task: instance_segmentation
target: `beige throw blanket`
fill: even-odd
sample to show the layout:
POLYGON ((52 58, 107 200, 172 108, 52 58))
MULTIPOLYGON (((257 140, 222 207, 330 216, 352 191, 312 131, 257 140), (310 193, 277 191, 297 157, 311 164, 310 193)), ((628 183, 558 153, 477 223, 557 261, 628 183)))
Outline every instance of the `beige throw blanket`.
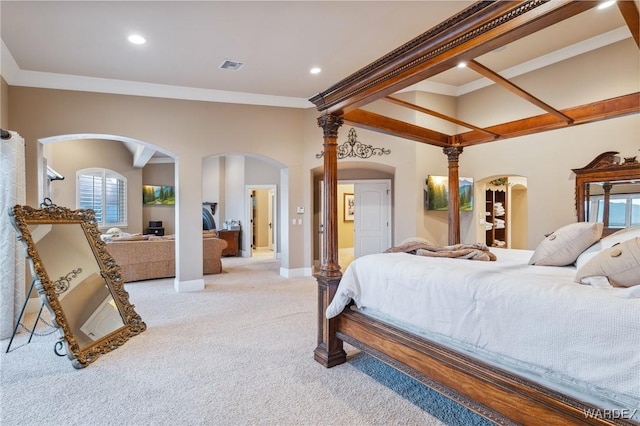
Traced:
POLYGON ((408 244, 402 244, 399 246, 391 248, 385 251, 386 253, 397 252, 403 252, 410 253, 422 256, 433 257, 443 257, 485 261, 495 261, 496 257, 484 243, 466 244, 458 244, 446 246, 436 246, 425 240, 424 242, 413 241, 408 244))

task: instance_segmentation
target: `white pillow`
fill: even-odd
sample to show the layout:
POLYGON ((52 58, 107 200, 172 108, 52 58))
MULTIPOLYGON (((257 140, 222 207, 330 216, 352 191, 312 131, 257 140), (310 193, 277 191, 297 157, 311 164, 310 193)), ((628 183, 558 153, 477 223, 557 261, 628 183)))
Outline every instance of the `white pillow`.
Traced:
POLYGON ((603 250, 589 261, 577 271, 575 281, 584 284, 589 284, 600 283, 603 276, 607 279, 610 285, 616 287, 630 287, 640 285, 640 237, 636 237, 625 241, 614 246, 603 250))
POLYGON ((600 239, 603 229, 603 223, 581 222, 577 222, 562 227, 545 238, 536 248, 529 262, 530 265, 554 266, 565 266, 574 263, 579 255, 589 247, 600 239))
POLYGON ((105 234, 113 236, 118 236, 118 235, 123 232, 118 228, 116 228, 115 227, 107 230, 105 234))
POLYGON ((603 250, 611 247, 617 244, 633 238, 640 237, 640 226, 625 228, 605 237, 590 247, 579 256, 576 261, 576 268, 579 269, 585 265, 588 261, 597 255, 603 250))

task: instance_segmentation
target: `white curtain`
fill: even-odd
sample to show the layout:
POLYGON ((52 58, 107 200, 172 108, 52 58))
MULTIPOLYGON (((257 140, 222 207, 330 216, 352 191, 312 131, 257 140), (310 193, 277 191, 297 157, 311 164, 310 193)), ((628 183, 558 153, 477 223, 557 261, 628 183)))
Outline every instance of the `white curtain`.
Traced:
POLYGON ((15 204, 25 204, 26 200, 25 191, 25 148, 24 139, 14 132, 9 132, 11 136, 9 139, 0 139, 0 338, 4 339, 11 337, 25 298, 25 260, 21 242, 17 240, 17 235, 9 219, 9 211, 15 204))

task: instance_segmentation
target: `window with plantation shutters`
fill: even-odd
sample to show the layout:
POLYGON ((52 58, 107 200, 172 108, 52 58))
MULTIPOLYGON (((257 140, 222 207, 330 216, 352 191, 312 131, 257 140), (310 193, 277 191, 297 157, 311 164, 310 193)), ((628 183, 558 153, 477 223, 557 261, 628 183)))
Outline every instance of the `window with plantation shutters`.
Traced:
POLYGON ((77 173, 77 205, 79 209, 90 209, 94 210, 97 222, 100 228, 105 228, 123 226, 127 226, 127 216, 126 218, 127 206, 126 198, 127 190, 127 181, 125 177, 111 170, 98 168, 80 170, 77 173))

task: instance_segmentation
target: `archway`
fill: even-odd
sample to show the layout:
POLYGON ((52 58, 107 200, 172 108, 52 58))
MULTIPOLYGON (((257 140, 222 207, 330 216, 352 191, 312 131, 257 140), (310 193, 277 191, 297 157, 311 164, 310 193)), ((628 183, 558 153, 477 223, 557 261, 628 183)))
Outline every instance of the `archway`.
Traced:
POLYGON ((252 153, 236 152, 227 152, 203 157, 203 202, 216 202, 217 207, 214 219, 219 229, 240 228, 238 256, 249 257, 253 256, 254 236, 272 236, 273 257, 280 258, 287 256, 288 248, 286 233, 288 228, 284 222, 282 213, 288 210, 288 199, 283 195, 288 185, 286 166, 280 162, 272 158, 252 153), (253 217, 254 212, 251 195, 257 190, 273 191, 270 211, 272 215, 272 219, 255 221, 253 217))
MULTIPOLYGON (((89 167, 97 167, 112 170, 126 177, 128 182, 127 187, 126 207, 129 220, 126 227, 126 232, 135 233, 143 233, 145 212, 142 201, 142 185, 150 183, 143 181, 144 167, 151 163, 173 163, 175 155, 171 151, 148 142, 124 136, 98 133, 84 133, 59 135, 39 139, 38 150, 38 198, 51 197, 54 203, 73 208, 77 207, 75 180, 75 171, 89 167), (47 166, 54 169, 65 179, 50 186, 51 178, 47 177, 47 166)), ((174 185, 174 170, 170 167, 162 185, 174 185)), ((175 221, 175 214, 173 209, 167 212, 172 223, 175 221)))
POLYGON ((512 175, 494 175, 476 181, 475 190, 475 198, 479 201, 477 210, 478 218, 476 229, 477 241, 486 242, 488 246, 522 249, 528 249, 528 213, 527 190, 527 177, 512 175))
MULTIPOLYGON (((393 205, 394 190, 395 168, 385 164, 373 162, 345 161, 339 161, 338 166, 339 209, 344 209, 345 194, 355 194, 356 190, 354 185, 375 181, 379 182, 384 181, 389 181, 389 202, 393 205)), ((322 195, 323 189, 323 167, 319 166, 311 169, 312 179, 312 194, 313 222, 312 226, 313 264, 316 270, 321 266, 323 225, 322 221, 323 199, 322 195)), ((338 214, 343 219, 338 222, 338 248, 342 253, 339 263, 343 271, 356 255, 356 247, 348 247, 348 241, 355 245, 354 235, 358 224, 354 221, 345 220, 343 211, 338 214), (351 236, 343 235, 350 232, 351 236)), ((389 241, 392 241, 394 225, 392 208, 389 215, 389 241)))

